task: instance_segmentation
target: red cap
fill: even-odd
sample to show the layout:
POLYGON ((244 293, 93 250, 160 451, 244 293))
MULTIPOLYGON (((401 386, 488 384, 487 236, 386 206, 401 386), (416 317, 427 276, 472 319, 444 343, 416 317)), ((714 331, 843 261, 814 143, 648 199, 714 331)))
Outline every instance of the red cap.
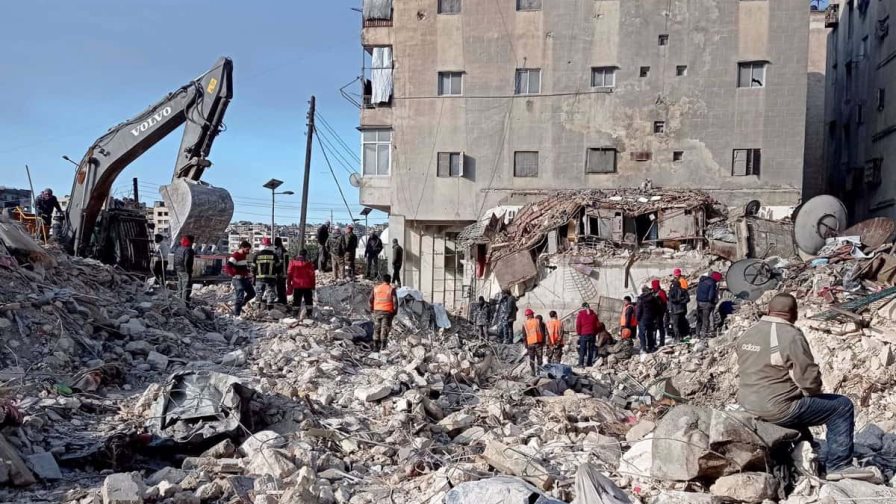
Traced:
POLYGON ((673 271, 673 275, 676 276, 681 276, 682 272, 680 268, 675 268, 673 271))
POLYGON ((263 237, 261 240, 261 244, 267 246, 271 245, 271 239, 268 237, 263 237))
POLYGON ((721 273, 717 272, 712 272, 711 274, 711 278, 717 282, 719 282, 722 280, 722 276, 721 273))
POLYGON ((660 288, 660 281, 657 279, 653 279, 651 283, 652 288, 655 290, 659 290, 660 288))
POLYGON ((526 309, 524 313, 525 313, 525 316, 534 316, 534 311, 531 309, 526 309))
POLYGON ((188 237, 184 236, 185 237, 182 237, 180 242, 181 246, 187 247, 191 245, 191 241, 188 237))

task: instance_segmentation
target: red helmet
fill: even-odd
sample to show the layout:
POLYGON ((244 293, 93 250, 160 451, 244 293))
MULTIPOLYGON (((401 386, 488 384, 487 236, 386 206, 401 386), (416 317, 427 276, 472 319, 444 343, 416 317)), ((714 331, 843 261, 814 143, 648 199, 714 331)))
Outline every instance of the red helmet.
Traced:
POLYGON ((534 311, 531 309, 526 309, 524 313, 525 313, 525 316, 534 316, 534 311))
POLYGON ((270 246, 272 242, 271 243, 271 239, 268 237, 263 237, 261 240, 261 244, 265 246, 270 246))
POLYGON ((711 274, 711 278, 717 282, 720 282, 722 279, 723 278, 721 273, 717 272, 712 272, 711 274))
POLYGON ((680 268, 675 268, 673 271, 673 275, 676 276, 681 276, 682 272, 680 268))

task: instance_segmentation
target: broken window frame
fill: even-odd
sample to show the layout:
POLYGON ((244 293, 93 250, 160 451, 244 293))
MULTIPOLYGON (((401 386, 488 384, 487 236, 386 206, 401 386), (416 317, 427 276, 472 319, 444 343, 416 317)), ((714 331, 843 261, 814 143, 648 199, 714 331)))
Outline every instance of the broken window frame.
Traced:
POLYGON ((761 175, 761 149, 757 148, 745 148, 743 149, 734 149, 732 156, 732 176, 756 176, 758 179, 761 175), (739 169, 738 165, 742 155, 743 169, 739 169))
POLYGON ((659 120, 661 121, 654 121, 653 124, 653 133, 656 134, 665 134, 666 132, 666 121, 659 120))
POLYGON ((669 43, 669 34, 660 34, 658 37, 658 46, 667 46, 669 43))
POLYGON ((515 73, 514 92, 515 95, 535 95, 540 94, 541 88, 541 68, 518 68, 515 73), (537 79, 536 84, 537 89, 532 92, 533 76, 537 79))
POLYGON ((463 152, 437 152, 437 177, 444 178, 456 178, 464 176, 464 161, 465 157, 463 152))
POLYGON ((639 69, 639 77, 642 78, 647 78, 649 75, 650 70, 650 66, 641 66, 639 69))
POLYGON ((521 12, 530 11, 538 11, 542 10, 542 0, 516 0, 516 10, 521 12))
POLYGON ((681 162, 683 161, 684 151, 682 150, 676 150, 674 151, 673 152, 673 157, 672 161, 675 162, 681 162))
POLYGON ((439 96, 463 96, 463 83, 464 71, 439 71, 438 76, 437 91, 439 96), (447 90, 446 87, 446 81, 447 83, 447 90))
POLYGON ((462 10, 462 0, 438 0, 437 13, 441 15, 456 15, 461 14, 462 10))
POLYGON ((592 67, 591 72, 591 88, 608 89, 614 89, 616 86, 616 73, 617 67, 613 66, 601 66, 597 67, 592 67))
POLYGON ((534 178, 538 177, 539 167, 539 151, 515 151, 514 154, 513 177, 518 178, 534 178), (522 172, 524 168, 527 172, 522 172), (533 172, 532 166, 534 166, 534 170, 533 172), (524 158, 529 157, 529 159, 524 158))
POLYGON ((767 61, 744 61, 738 63, 737 84, 737 88, 762 88, 766 87, 767 61), (747 77, 750 81, 743 82, 747 77), (749 75, 744 75, 747 71, 749 75))
POLYGON ((588 148, 586 152, 585 174, 610 174, 617 173, 617 168, 618 152, 616 148, 612 147, 600 147, 596 148, 588 148), (602 164, 607 162, 606 159, 599 165, 594 158, 596 156, 605 156, 609 157, 610 154, 612 158, 608 164, 602 164), (610 169, 605 169, 609 165, 610 169))
POLYGON ((685 76, 687 75, 688 65, 677 65, 676 68, 676 76, 681 77, 681 76, 685 76))
POLYGON ((393 132, 391 128, 370 128, 361 131, 361 139, 362 173, 364 177, 373 176, 389 176, 391 173, 391 144, 393 132), (368 169, 369 152, 368 151, 371 146, 373 155, 372 170, 368 169), (385 156, 385 160, 380 159, 385 156))

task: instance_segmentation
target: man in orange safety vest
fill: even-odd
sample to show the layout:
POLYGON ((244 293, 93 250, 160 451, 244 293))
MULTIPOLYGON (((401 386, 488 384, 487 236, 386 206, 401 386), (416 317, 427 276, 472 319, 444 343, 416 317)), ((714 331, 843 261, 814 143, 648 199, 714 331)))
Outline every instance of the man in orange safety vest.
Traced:
POLYGON ((524 322, 524 336, 523 341, 528 353, 530 369, 533 376, 535 376, 539 367, 543 364, 543 357, 545 341, 545 337, 544 324, 536 318, 534 312, 530 309, 525 309, 525 315, 526 319, 524 322))
POLYGON ((373 337, 373 345, 374 351, 380 351, 386 348, 390 331, 392 326, 392 320, 398 309, 398 302, 396 290, 391 284, 391 275, 385 274, 379 284, 375 286, 371 293, 369 300, 369 305, 373 315, 374 330, 373 337))
POLYGON ((550 363, 560 363, 562 358, 564 339, 564 331, 562 321, 558 319, 557 311, 549 311, 549 319, 546 324, 547 334, 547 339, 546 360, 550 363))

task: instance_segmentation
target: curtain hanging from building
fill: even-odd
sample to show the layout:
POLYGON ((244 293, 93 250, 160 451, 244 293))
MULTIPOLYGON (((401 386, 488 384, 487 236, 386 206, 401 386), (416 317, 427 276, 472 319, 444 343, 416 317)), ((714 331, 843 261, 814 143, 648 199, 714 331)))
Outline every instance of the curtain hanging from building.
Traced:
POLYGON ((365 0, 363 6, 363 18, 366 20, 378 19, 385 20, 391 19, 392 7, 392 0, 365 0))
POLYGON ((392 62, 392 47, 377 47, 373 49, 371 64, 372 95, 371 102, 375 104, 382 103, 388 103, 391 98, 393 87, 392 62))

